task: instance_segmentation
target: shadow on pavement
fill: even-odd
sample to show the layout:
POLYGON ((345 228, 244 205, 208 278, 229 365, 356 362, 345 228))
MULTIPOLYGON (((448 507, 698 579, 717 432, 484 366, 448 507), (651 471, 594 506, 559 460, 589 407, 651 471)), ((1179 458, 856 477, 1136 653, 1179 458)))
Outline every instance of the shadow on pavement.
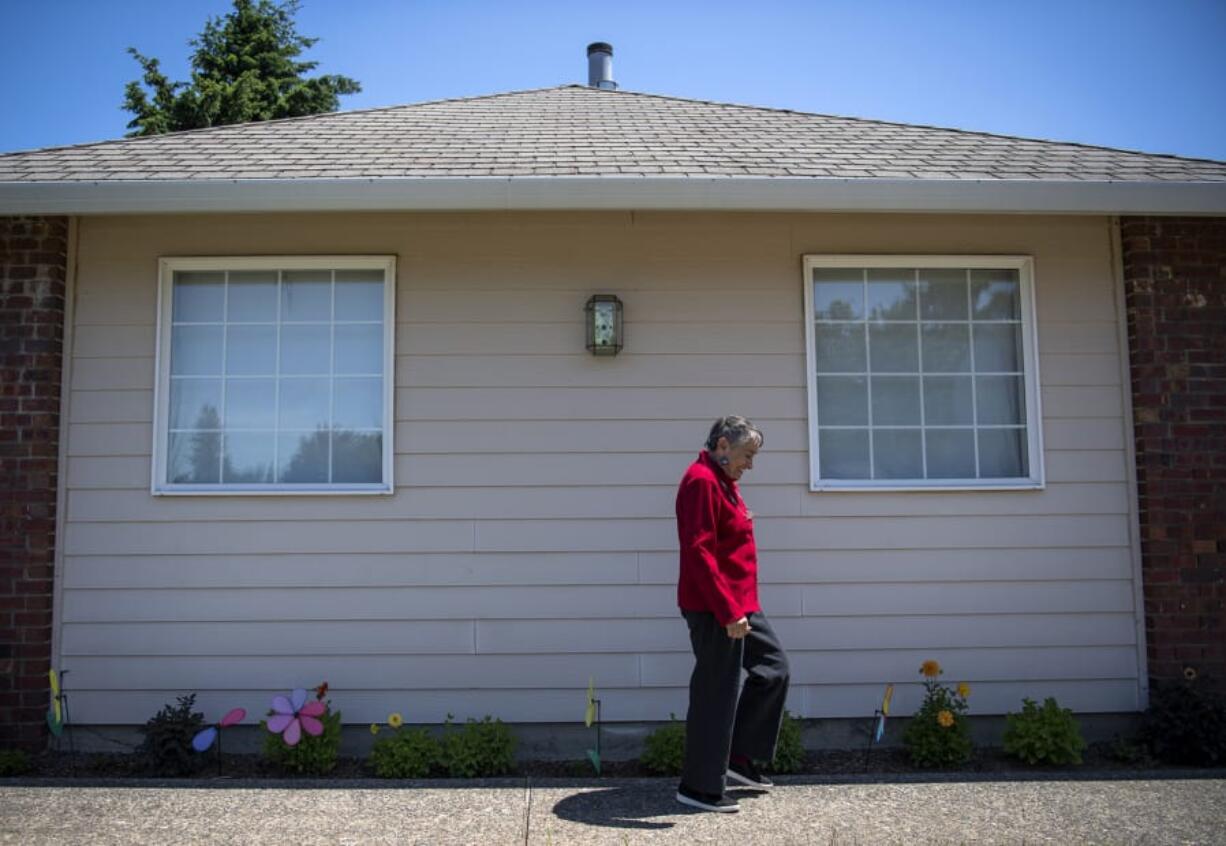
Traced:
MULTIPOLYGON (((675 823, 650 819, 671 816, 687 816, 707 813, 681 804, 675 800, 675 783, 670 780, 667 784, 640 784, 588 791, 565 797, 551 808, 554 815, 564 820, 598 826, 647 830, 671 829, 675 823)), ((761 791, 749 789, 737 790, 733 793, 740 802, 751 801, 765 794, 761 791)))

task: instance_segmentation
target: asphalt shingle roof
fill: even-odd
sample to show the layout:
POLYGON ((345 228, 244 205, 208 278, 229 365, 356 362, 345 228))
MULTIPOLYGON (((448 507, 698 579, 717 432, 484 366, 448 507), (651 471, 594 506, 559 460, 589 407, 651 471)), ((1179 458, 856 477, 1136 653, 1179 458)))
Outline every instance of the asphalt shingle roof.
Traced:
POLYGON ((788 177, 939 180, 1141 182, 1226 182, 1226 163, 955 130, 779 110, 569 85, 560 87, 247 124, 0 155, 0 184, 57 182, 363 179, 418 177, 788 177))

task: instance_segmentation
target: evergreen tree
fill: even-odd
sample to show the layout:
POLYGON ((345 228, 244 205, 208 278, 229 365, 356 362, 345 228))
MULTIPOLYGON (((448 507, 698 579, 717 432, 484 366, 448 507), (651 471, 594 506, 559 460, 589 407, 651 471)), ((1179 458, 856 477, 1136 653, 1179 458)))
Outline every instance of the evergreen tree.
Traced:
POLYGON ((319 63, 294 60, 319 40, 298 35, 293 18, 299 7, 298 0, 275 4, 269 0, 234 0, 234 10, 223 17, 209 19, 199 37, 188 42, 196 49, 191 58, 192 82, 172 82, 160 71, 158 59, 146 57, 133 48, 127 50, 143 67, 143 82, 152 92, 152 99, 137 81, 127 83, 124 108, 136 116, 127 124, 132 137, 238 123, 308 115, 337 110, 340 96, 360 92, 359 82, 345 76, 331 75, 305 78, 319 63))

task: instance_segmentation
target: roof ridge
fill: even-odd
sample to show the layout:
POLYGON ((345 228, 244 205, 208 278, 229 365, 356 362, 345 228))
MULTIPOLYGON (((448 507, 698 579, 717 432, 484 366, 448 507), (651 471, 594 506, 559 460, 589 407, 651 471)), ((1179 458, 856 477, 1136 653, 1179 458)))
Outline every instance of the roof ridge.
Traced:
POLYGON ((343 120, 351 116, 408 111, 421 107, 492 100, 558 92, 585 97, 616 96, 704 105, 721 109, 812 118, 855 126, 874 126, 957 134, 974 139, 990 139, 1041 145, 1066 147, 1189 164, 1226 165, 1226 160, 1183 156, 1167 153, 1157 153, 1069 141, 1036 138, 925 124, 911 123, 685 97, 674 95, 618 89, 600 89, 578 83, 567 83, 548 87, 455 97, 267 120, 200 128, 156 135, 127 137, 75 144, 5 152, 0 152, 0 161, 31 155, 113 147, 117 145, 139 148, 146 142, 223 132, 242 136, 270 124, 282 125, 297 122, 343 120))
POLYGON ((173 137, 179 138, 191 135, 251 128, 270 125, 396 110, 436 104, 481 100, 558 90, 573 87, 587 87, 576 84, 566 84, 555 86, 449 98, 341 111, 325 112, 307 115, 258 121, 250 121, 143 136, 132 136, 73 144, 0 152, 0 159, 10 156, 78 149, 116 144, 131 144, 173 137))
MULTIPOLYGON (((950 132, 973 136, 1035 143, 1068 145, 1087 149, 1171 159, 1189 162, 1202 162, 1220 165, 1226 164, 1226 159, 1221 160, 1197 157, 1180 156, 1168 153, 1158 153, 1072 141, 1028 137, 952 127, 833 114, 685 97, 647 92, 639 92, 620 89, 600 89, 590 88, 589 90, 605 94, 638 96, 756 111, 807 116, 894 127, 926 129, 950 132)), ((588 89, 588 86, 573 84, 554 88, 575 88, 588 89)))

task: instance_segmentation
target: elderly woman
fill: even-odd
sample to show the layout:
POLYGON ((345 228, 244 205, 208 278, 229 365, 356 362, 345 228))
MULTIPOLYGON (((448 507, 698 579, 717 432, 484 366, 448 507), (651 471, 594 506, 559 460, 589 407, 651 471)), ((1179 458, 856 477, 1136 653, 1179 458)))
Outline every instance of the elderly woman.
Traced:
POLYGON ((679 606, 687 623, 696 663, 691 677, 684 766, 676 800, 690 806, 714 812, 736 812, 738 802, 725 794, 726 783, 767 790, 774 785, 753 764, 773 759, 789 682, 788 660, 759 603, 757 585, 757 558, 751 514, 738 492, 737 482, 752 464, 763 443, 762 433, 743 417, 729 416, 714 422, 704 449, 682 477, 675 502, 680 551, 679 606), (742 691, 741 668, 749 672, 742 691))

